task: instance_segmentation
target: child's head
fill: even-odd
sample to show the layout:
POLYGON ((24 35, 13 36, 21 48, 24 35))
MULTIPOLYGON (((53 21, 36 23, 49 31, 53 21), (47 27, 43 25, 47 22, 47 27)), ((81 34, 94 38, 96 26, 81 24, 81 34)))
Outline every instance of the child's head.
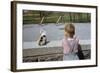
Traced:
POLYGON ((67 24, 65 24, 65 28, 64 29, 66 38, 67 37, 71 37, 72 39, 75 33, 75 26, 71 23, 67 24))

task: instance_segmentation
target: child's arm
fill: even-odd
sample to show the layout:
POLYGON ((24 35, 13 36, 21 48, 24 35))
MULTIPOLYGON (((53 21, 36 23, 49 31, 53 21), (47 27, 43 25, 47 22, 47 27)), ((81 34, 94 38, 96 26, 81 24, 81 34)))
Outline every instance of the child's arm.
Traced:
POLYGON ((76 36, 75 40, 74 51, 74 52, 78 52, 78 50, 79 40, 76 36))
POLYGON ((68 45, 68 44, 64 38, 62 41, 62 45, 64 54, 68 54, 70 50, 69 46, 68 45))

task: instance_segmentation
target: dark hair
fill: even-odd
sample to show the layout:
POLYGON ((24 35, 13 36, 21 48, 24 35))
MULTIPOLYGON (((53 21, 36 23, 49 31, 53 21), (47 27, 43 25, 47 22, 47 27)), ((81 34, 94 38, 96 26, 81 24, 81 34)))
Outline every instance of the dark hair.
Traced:
POLYGON ((46 37, 46 35, 41 36, 44 37, 46 37))
POLYGON ((42 37, 41 35, 40 41, 44 40, 42 39, 47 37, 45 35, 44 34, 42 37))
POLYGON ((39 43, 39 45, 46 45, 47 39, 46 37, 46 35, 42 35, 44 36, 41 36, 39 43), (46 38, 45 40, 42 39, 45 38, 46 38), (45 41, 43 42, 45 43, 40 43, 42 42, 45 41))

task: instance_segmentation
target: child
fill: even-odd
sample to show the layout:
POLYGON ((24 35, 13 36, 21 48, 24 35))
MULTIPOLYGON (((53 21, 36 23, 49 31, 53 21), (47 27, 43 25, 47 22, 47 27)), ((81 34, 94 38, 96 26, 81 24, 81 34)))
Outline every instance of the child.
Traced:
POLYGON ((78 49, 79 40, 78 39, 75 35, 75 28, 73 24, 67 24, 66 26, 65 24, 64 33, 64 37, 62 41, 63 51, 64 53, 63 60, 78 60, 79 59, 76 53, 77 53, 78 49))

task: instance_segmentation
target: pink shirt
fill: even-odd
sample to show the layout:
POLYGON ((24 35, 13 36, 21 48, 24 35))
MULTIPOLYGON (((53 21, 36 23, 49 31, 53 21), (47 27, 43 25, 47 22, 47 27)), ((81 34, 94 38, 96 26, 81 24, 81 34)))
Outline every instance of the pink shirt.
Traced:
POLYGON ((76 37, 70 38, 64 37, 62 41, 63 50, 64 54, 68 54, 72 52, 77 52, 78 50, 79 39, 75 36, 76 37))

